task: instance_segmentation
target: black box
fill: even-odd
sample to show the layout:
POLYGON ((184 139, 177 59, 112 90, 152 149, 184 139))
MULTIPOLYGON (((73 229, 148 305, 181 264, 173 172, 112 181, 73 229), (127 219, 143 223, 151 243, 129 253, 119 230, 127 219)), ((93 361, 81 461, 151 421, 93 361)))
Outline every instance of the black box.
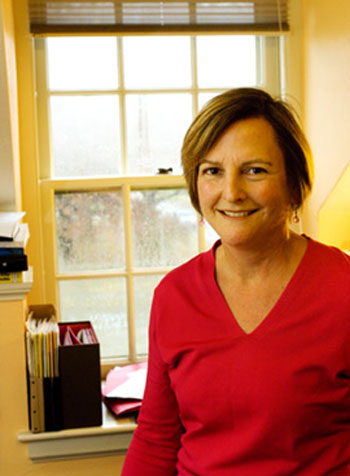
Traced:
MULTIPOLYGON (((88 344, 60 345, 58 357, 59 361, 59 370, 61 385, 61 403, 62 429, 94 426, 100 426, 102 423, 102 408, 101 385, 99 343, 90 343, 88 344)), ((90 329, 93 331, 90 321, 85 321, 81 322, 59 322, 60 336, 63 336, 68 326, 76 336, 81 329, 90 329)))

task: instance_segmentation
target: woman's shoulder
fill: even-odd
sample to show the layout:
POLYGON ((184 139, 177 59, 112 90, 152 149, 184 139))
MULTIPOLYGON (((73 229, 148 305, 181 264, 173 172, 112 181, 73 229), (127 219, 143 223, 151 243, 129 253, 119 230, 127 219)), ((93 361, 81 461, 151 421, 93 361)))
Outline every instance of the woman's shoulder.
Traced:
POLYGON ((335 246, 329 245, 313 239, 307 236, 306 237, 309 241, 310 254, 312 255, 312 258, 319 261, 320 260, 327 263, 327 266, 337 269, 342 270, 346 273, 350 273, 350 254, 349 254, 335 246))
POLYGON ((341 301, 346 300, 350 306, 350 256, 346 253, 338 248, 309 238, 309 244, 303 270, 306 274, 303 283, 308 282, 310 286, 316 288, 319 293, 324 293, 333 296, 332 299, 341 301))

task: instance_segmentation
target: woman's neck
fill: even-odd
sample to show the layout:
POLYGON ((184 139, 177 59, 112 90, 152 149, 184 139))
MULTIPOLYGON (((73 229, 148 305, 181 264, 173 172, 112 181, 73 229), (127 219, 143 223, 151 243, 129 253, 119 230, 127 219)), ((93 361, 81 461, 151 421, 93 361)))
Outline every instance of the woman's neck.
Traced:
POLYGON ((296 268, 305 253, 307 246, 307 240, 303 237, 291 231, 286 234, 277 240, 272 240, 262 246, 251 248, 241 248, 231 247, 223 242, 216 250, 216 272, 228 279, 232 278, 244 282, 260 281, 272 275, 277 276, 296 268))

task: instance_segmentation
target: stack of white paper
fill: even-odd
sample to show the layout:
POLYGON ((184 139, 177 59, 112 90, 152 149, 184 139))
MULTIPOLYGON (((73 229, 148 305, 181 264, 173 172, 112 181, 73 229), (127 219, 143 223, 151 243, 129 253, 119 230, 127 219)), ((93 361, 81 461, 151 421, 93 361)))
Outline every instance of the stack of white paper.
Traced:
POLYGON ((19 223, 25 214, 25 212, 0 212, 0 240, 14 240, 18 231, 19 227, 19 223))

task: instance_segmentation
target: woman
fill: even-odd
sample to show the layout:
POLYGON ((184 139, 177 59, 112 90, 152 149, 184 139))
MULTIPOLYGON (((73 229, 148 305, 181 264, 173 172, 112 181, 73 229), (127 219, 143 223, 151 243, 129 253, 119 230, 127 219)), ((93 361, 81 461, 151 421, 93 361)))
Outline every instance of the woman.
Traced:
POLYGON ((298 220, 297 213, 311 187, 307 163, 308 147, 304 135, 287 106, 261 90, 245 88, 229 91, 215 98, 204 107, 190 127, 185 137, 182 152, 183 167, 193 205, 221 237, 210 251, 201 254, 168 274, 156 289, 151 313, 149 371, 144 400, 136 432, 126 458, 122 476, 316 476, 349 474, 350 450, 350 258, 342 252, 290 231, 290 220, 298 220))

